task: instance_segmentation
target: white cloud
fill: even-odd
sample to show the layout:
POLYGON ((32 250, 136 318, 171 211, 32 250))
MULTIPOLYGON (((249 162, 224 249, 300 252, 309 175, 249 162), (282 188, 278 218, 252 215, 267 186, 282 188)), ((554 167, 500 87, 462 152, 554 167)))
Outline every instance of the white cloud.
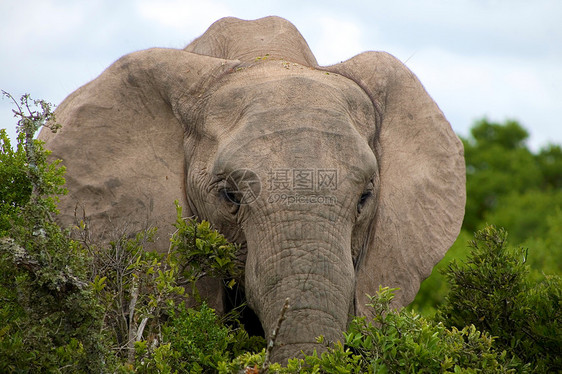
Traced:
POLYGON ((214 1, 188 0, 175 0, 157 1, 146 0, 138 3, 138 11, 141 16, 148 20, 154 21, 165 27, 176 29, 178 32, 189 33, 202 34, 207 27, 219 18, 230 15, 231 12, 226 4, 214 1))
POLYGON ((541 145, 560 137, 560 131, 554 128, 548 129, 553 119, 562 117, 562 109, 557 103, 562 102, 562 93, 559 88, 562 80, 562 67, 538 61, 532 62, 504 57, 474 56, 461 55, 438 49, 425 49, 418 52, 407 64, 416 74, 451 122, 454 129, 466 136, 470 127, 475 119, 487 115, 491 120, 500 121, 510 118, 520 121, 524 127, 532 127, 531 146, 536 149, 541 145))
MULTIPOLYGON (((286 17, 302 32, 319 62, 324 65, 340 62, 366 50, 384 50, 407 62, 445 113, 457 131, 466 134, 474 119, 486 115, 495 120, 501 121, 509 117, 519 120, 529 129, 535 145, 550 141, 561 143, 562 131, 558 119, 562 117, 562 49, 559 45, 562 35, 559 19, 562 3, 555 0, 522 1, 464 0, 445 2, 434 0, 413 0, 373 2, 351 0, 347 3, 329 1, 321 4, 281 0, 254 2, 247 0, 228 1, 224 0, 100 0, 88 2, 65 0, 32 0, 0 1, 0 51, 0 87, 18 95, 25 92, 57 103, 80 85, 94 78, 113 61, 122 55, 136 50, 155 46, 181 48, 200 35, 217 19, 230 15, 245 19, 252 19, 274 14, 286 17)), ((13 129, 9 101, 0 99, 0 126, 13 129)))
POLYGON ((45 53, 58 41, 66 37, 72 37, 75 30, 80 28, 90 10, 90 6, 77 3, 66 3, 62 5, 60 1, 52 0, 39 1, 27 0, 4 4, 0 8, 0 12, 4 12, 7 17, 2 17, 2 23, 1 27, 3 36, 0 44, 3 48, 28 49, 38 52, 45 53))
POLYGON ((320 65, 327 65, 337 63, 352 57, 366 49, 362 43, 362 36, 360 28, 355 23, 325 16, 316 21, 318 25, 317 33, 318 31, 318 36, 315 42, 311 44, 311 48, 317 59, 320 65))

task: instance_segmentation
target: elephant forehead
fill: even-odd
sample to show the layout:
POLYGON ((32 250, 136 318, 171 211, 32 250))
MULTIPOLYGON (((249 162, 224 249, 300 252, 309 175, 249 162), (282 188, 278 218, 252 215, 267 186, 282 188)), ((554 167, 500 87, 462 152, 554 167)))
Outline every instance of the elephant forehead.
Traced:
POLYGON ((249 130, 248 124, 259 127, 252 129, 256 132, 273 130, 296 129, 306 127, 314 127, 318 130, 341 134, 357 133, 369 140, 374 134, 376 129, 374 108, 370 100, 363 90, 351 80, 336 74, 328 73, 291 63, 285 63, 280 60, 234 73, 211 95, 207 107, 205 131, 217 136, 234 133, 243 130, 246 134, 249 130))
POLYGON ((249 169, 254 171, 261 179, 266 180, 271 171, 285 175, 303 172, 314 179, 321 178, 319 174, 334 175, 340 178, 338 186, 344 181, 362 184, 376 173, 378 165, 375 155, 369 147, 367 143, 358 138, 336 138, 328 136, 322 136, 307 130, 266 135, 254 141, 240 137, 235 137, 230 141, 220 145, 212 166, 213 175, 225 175, 237 169, 249 169))
POLYGON ((376 158, 366 138, 358 132, 348 113, 329 108, 298 106, 288 109, 284 107, 271 107, 266 110, 255 110, 249 109, 241 116, 233 130, 218 138, 216 157, 213 168, 215 174, 223 174, 229 170, 251 166, 257 170, 300 169, 319 169, 327 168, 338 170, 338 174, 343 176, 344 171, 359 175, 358 179, 372 176, 377 168, 376 158))

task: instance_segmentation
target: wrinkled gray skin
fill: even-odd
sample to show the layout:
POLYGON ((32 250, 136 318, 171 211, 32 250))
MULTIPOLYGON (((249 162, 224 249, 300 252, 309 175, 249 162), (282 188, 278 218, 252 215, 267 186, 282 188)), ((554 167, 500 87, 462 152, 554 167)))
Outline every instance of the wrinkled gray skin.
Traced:
MULTIPOLYGON (((186 214, 208 220, 231 240, 242 244, 241 258, 246 261, 244 285, 248 304, 256 313, 269 339, 286 297, 291 301, 273 351, 273 360, 279 361, 321 348, 314 338, 323 334, 328 342, 340 339, 351 315, 368 315, 366 294, 374 294, 380 285, 401 288, 396 297, 396 306, 409 304, 423 280, 457 237, 464 211, 465 195, 463 148, 446 119, 414 75, 402 63, 384 52, 366 52, 335 66, 319 67, 302 36, 288 21, 274 16, 252 21, 224 18, 212 25, 206 33, 182 50, 152 49, 125 55, 96 79, 70 95, 55 112, 63 130, 54 135, 44 130, 41 135, 56 158, 62 158, 67 168, 68 196, 61 202, 62 222, 71 223, 77 206, 84 210, 103 240, 111 227, 125 223, 132 231, 150 223, 161 227, 157 247, 165 249, 175 213, 172 201, 179 199, 186 214), (312 185, 293 185, 294 172, 313 172, 312 185), (324 172, 337 176, 336 184, 320 184, 324 172), (300 198, 297 204, 279 199, 281 192, 300 198), (289 185, 279 185, 284 172, 289 172, 289 185), (241 173, 245 168, 256 174, 241 173)), ((221 310, 221 290, 208 281, 207 296, 221 310)))

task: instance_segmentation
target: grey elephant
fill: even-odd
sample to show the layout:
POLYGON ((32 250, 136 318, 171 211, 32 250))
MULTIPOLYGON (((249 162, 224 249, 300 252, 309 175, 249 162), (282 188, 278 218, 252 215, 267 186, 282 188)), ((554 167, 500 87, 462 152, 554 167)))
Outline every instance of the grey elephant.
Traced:
MULTIPOLYGON (((303 37, 291 23, 277 16, 248 21, 227 17, 218 21, 183 50, 155 48, 129 54, 114 63, 97 78, 71 94, 56 110, 57 120, 64 126, 56 135, 44 130, 39 136, 67 168, 68 195, 60 202, 61 221, 71 223, 76 205, 83 207, 92 223, 105 228, 122 221, 137 229, 148 223, 160 226, 160 236, 155 245, 166 248, 175 217, 174 200, 179 200, 186 213, 209 221, 230 240, 241 245, 241 259, 245 260, 244 291, 248 304, 258 317, 269 339, 287 297, 291 300, 271 355, 276 362, 321 348, 315 339, 322 334, 328 342, 340 339, 352 315, 369 315, 367 294, 374 294, 380 285, 400 288, 395 299, 397 307, 411 302, 424 279, 454 241, 460 229, 465 206, 465 171, 462 145, 445 118, 413 73, 394 57, 384 52, 365 52, 337 65, 320 67, 303 37)), ((207 295, 220 302, 219 288, 207 295)))

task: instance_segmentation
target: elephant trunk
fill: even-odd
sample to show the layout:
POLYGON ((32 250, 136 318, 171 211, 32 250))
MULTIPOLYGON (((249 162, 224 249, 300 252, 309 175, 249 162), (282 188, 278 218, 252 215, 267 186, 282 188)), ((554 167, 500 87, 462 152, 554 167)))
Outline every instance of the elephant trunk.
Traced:
POLYGON ((342 226, 313 214, 300 211, 297 215, 278 214, 276 219, 271 220, 257 228, 249 231, 255 234, 247 236, 248 248, 248 256, 246 264, 246 295, 250 306, 258 315, 266 334, 266 339, 270 341, 272 332, 278 323, 285 300, 289 298, 289 306, 285 313, 285 318, 280 327, 272 353, 272 362, 286 362, 288 358, 297 357, 303 352, 309 354, 315 349, 319 351, 325 349, 325 344, 317 344, 317 337, 324 336, 326 342, 334 342, 340 340, 346 327, 353 304, 355 277, 350 248, 351 232, 342 232, 342 226))

